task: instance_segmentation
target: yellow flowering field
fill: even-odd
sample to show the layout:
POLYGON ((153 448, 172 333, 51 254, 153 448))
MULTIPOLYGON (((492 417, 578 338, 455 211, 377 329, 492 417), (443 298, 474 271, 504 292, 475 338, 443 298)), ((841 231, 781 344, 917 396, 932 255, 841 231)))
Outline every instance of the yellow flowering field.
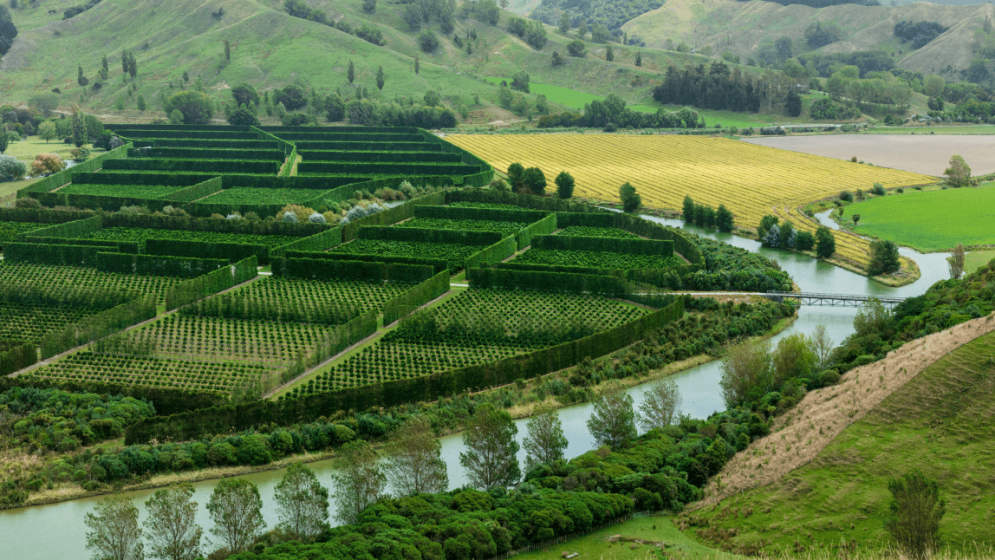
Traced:
MULTIPOLYGON (((655 135, 554 134, 550 135, 453 135, 447 140, 481 157, 503 172, 514 162, 542 169, 552 190, 554 176, 566 170, 576 179, 575 196, 610 201, 618 201, 618 187, 628 181, 640 192, 644 206, 654 208, 680 210, 685 195, 716 208, 723 203, 734 213, 738 226, 755 227, 765 214, 776 214, 804 229, 814 231, 816 225, 798 210, 799 205, 837 194, 843 190, 870 189, 876 181, 887 188, 935 183, 938 179, 924 175, 760 146, 725 138, 655 135)), ((868 263, 867 243, 854 236, 837 233, 837 255, 862 267, 868 263)))

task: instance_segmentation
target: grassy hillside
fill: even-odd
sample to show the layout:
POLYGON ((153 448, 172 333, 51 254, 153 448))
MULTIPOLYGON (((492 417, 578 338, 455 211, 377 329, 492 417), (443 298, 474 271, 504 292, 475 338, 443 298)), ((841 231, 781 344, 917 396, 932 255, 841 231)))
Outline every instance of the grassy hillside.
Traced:
MULTIPOLYGON (((992 423, 995 412, 990 396, 995 386, 995 333, 988 333, 948 353, 942 343, 927 339, 910 343, 932 351, 932 359, 940 358, 870 409, 842 421, 848 426, 816 455, 770 485, 740 493, 693 514, 683 516, 683 523, 707 542, 720 543, 724 549, 745 551, 763 548, 803 552, 823 549, 834 550, 853 539, 858 546, 876 548, 889 540, 883 526, 890 500, 886 481, 919 466, 940 484, 942 496, 947 499, 947 512, 941 524, 942 539, 955 549, 989 548, 994 542, 991 526, 995 497, 995 452, 989 444, 995 433, 992 423)), ((889 377, 903 374, 912 363, 899 363, 889 357, 881 371, 868 374, 861 369, 847 374, 844 379, 858 375, 863 383, 855 394, 838 396, 836 407, 859 409, 862 393, 890 383, 889 377)), ((763 444, 778 447, 781 454, 805 453, 807 444, 791 432, 774 432, 763 444)), ((992 315, 957 327, 942 335, 968 340, 991 329, 992 315)), ((812 430, 830 427, 828 416, 814 415, 803 400, 795 416, 798 424, 812 424, 812 430)), ((775 456, 768 466, 778 469, 775 456)), ((815 432, 804 437, 819 440, 815 432)), ((757 452, 753 444, 745 455, 757 452)))
MULTIPOLYGON (((571 58, 559 68, 550 65, 553 51, 566 55, 566 44, 572 39, 547 26, 549 43, 539 52, 505 31, 510 13, 504 12, 497 28, 470 18, 456 21, 456 32, 463 36, 472 28, 479 34, 471 56, 456 46, 450 37, 440 37, 440 48, 432 54, 420 52, 416 33, 408 30, 400 18, 404 5, 380 2, 374 15, 363 13, 360 0, 311 0, 311 7, 324 10, 332 20, 346 20, 354 29, 365 23, 382 30, 389 44, 382 48, 331 27, 294 18, 285 13, 282 0, 179 0, 151 3, 134 0, 105 0, 85 13, 64 21, 60 12, 75 1, 54 0, 40 8, 13 10, 20 33, 11 51, 0 62, 0 99, 24 103, 35 93, 60 88, 62 109, 77 103, 88 110, 118 118, 161 116, 159 100, 176 92, 184 71, 190 75, 189 90, 200 77, 207 93, 217 100, 229 100, 228 88, 244 80, 265 91, 297 82, 324 94, 339 90, 348 98, 352 96, 346 72, 349 60, 356 62, 356 85, 363 85, 374 97, 391 100, 399 96, 420 99, 429 88, 438 90, 446 104, 456 109, 465 103, 474 123, 522 119, 497 107, 497 87, 482 77, 510 78, 519 69, 528 72, 534 82, 602 96, 615 92, 630 103, 657 107, 649 93, 667 66, 704 63, 707 57, 642 48, 643 67, 635 67, 636 48, 614 45, 615 62, 604 61, 605 46, 589 43, 587 58, 571 58), (77 86, 77 66, 82 65, 91 83, 96 80, 102 55, 110 60, 110 78, 99 93, 77 86), (123 48, 133 51, 139 64, 135 90, 122 77, 120 58, 123 48), (376 90, 375 75, 382 64, 388 80, 382 92, 376 90), (232 61, 223 60, 223 39, 232 40, 232 61), (135 103, 140 94, 147 99, 150 110, 139 114, 135 103), (413 74, 415 55, 421 58, 421 74, 413 74), (119 97, 125 109, 116 109, 119 97), (222 17, 212 16, 223 8, 222 17)), ((429 27, 438 34, 438 24, 433 21, 429 27)))
POLYGON ((730 50, 742 57, 751 56, 761 43, 788 35, 795 43, 795 55, 808 51, 804 38, 804 32, 809 23, 833 21, 840 25, 845 35, 843 40, 824 47, 821 52, 831 53, 878 50, 893 54, 899 67, 928 74, 939 74, 949 79, 959 79, 961 71, 969 66, 974 31, 983 25, 986 14, 991 14, 993 9, 989 4, 947 6, 921 2, 896 8, 858 6, 850 4, 817 9, 799 5, 783 6, 774 2, 723 0, 669 0, 664 6, 630 21, 622 28, 645 39, 649 46, 663 47, 668 38, 676 44, 683 40, 693 47, 701 48, 709 44, 716 53, 730 50), (950 29, 919 50, 914 50, 910 43, 903 43, 893 35, 894 24, 903 20, 939 22, 950 29))

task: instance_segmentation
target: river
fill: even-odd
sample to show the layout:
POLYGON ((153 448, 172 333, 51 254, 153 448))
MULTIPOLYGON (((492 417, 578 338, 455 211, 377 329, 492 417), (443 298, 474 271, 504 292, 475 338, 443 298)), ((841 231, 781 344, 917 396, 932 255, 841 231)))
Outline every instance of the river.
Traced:
MULTIPOLYGON (((841 294, 907 297, 922 294, 931 284, 948 277, 944 253, 920 254, 910 249, 901 249, 902 255, 913 258, 919 265, 922 276, 916 283, 900 288, 889 288, 846 270, 805 256, 772 249, 761 248, 759 242, 686 225, 681 221, 645 216, 649 220, 674 226, 776 259, 804 291, 841 294)), ((2 557, 24 559, 68 558, 86 556, 84 515, 102 498, 87 498, 49 505, 0 511, 0 541, 3 545, 2 557)), ((698 419, 725 408, 718 383, 720 377, 719 362, 714 361, 674 375, 683 399, 683 411, 698 419)), ((852 332, 852 321, 856 311, 850 308, 802 307, 797 320, 773 340, 798 332, 810 334, 818 324, 825 325, 834 342, 839 343, 852 332)), ((559 414, 569 441, 567 456, 574 457, 591 449, 594 444, 585 424, 591 412, 591 405, 587 403, 560 409, 559 414)), ((275 486, 285 471, 277 470, 243 476, 259 486, 264 505, 263 514, 269 528, 278 523, 274 498, 275 486)), ((459 434, 442 438, 442 455, 447 463, 451 488, 461 487, 466 481, 458 459, 463 447, 459 434)), ((195 501, 199 503, 198 522, 206 531, 212 526, 205 507, 214 486, 214 480, 195 483, 195 501)), ((325 486, 330 488, 333 471, 332 460, 309 464, 325 486)), ((144 521, 146 515, 144 503, 153 491, 145 490, 124 494, 134 499, 144 521)), ((651 382, 629 389, 638 407, 646 390, 653 386, 651 382)), ((519 442, 525 437, 525 419, 517 421, 519 442)), ((823 214, 818 219, 830 227, 839 227, 823 214)), ((524 465, 524 451, 518 457, 524 465)))

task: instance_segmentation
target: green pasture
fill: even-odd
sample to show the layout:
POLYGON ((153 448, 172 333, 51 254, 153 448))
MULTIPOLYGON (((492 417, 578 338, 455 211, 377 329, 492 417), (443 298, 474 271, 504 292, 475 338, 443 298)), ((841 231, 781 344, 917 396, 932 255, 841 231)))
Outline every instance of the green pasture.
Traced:
POLYGON ((995 244, 995 188, 984 187, 927 191, 906 190, 905 193, 873 198, 848 206, 844 219, 848 222, 855 213, 861 215, 856 232, 877 237, 926 251, 946 250, 960 242, 966 246, 995 244))
POLYGON ((974 251, 967 253, 965 260, 965 267, 964 274, 970 274, 983 266, 987 266, 991 260, 995 259, 995 250, 989 250, 987 251, 974 251))

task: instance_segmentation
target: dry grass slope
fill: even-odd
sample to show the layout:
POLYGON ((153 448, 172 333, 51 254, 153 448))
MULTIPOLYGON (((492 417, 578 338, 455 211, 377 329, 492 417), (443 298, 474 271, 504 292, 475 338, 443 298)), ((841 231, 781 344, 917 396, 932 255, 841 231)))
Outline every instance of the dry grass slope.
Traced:
POLYGON ((878 405, 934 363, 970 341, 995 330, 995 315, 989 315, 956 326, 950 329, 913 341, 890 353, 884 360, 852 370, 844 375, 838 385, 810 392, 792 412, 777 420, 770 435, 753 443, 743 452, 736 455, 706 487, 706 498, 692 507, 697 510, 715 504, 734 494, 775 483, 787 474, 811 462, 849 426, 870 415, 876 415, 872 420, 883 420, 903 414, 914 414, 915 407, 938 406, 937 398, 947 392, 928 386, 916 387, 916 398, 904 400, 899 407, 891 406, 884 412, 877 411, 878 405))

